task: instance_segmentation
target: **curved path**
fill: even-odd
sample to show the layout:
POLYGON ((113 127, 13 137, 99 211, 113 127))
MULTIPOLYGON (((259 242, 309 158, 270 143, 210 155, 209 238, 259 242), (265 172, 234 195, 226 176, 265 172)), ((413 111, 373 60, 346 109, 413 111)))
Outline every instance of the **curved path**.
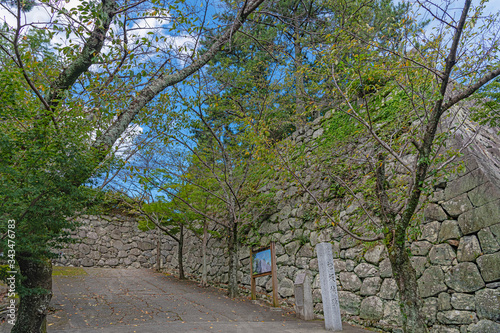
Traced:
MULTIPOLYGON (((76 333, 100 332, 104 333, 195 332, 229 332, 242 333, 281 332, 300 333, 325 332, 323 322, 318 320, 310 322, 301 321, 282 311, 274 311, 269 307, 256 304, 244 298, 233 300, 225 296, 223 292, 215 288, 201 288, 191 281, 180 281, 173 277, 143 269, 66 268, 62 268, 62 275, 54 275, 52 310, 48 320, 49 333, 69 332, 76 333)), ((368 331, 346 325, 343 332, 362 333, 368 331)))

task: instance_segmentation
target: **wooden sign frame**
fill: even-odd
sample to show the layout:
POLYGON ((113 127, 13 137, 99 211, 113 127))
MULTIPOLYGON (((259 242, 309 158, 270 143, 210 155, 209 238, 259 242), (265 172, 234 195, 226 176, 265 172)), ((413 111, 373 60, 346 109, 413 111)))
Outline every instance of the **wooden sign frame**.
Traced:
POLYGON ((255 279, 263 276, 272 275, 271 280, 272 278, 273 299, 272 303, 274 307, 279 307, 278 294, 277 269, 276 260, 275 243, 271 242, 270 246, 258 249, 254 251, 251 247, 250 250, 250 264, 251 286, 251 299, 254 300, 256 299, 256 283, 255 279), (253 258, 254 254, 261 252, 266 251, 270 249, 271 261, 271 271, 262 273, 254 274, 253 269, 253 258))

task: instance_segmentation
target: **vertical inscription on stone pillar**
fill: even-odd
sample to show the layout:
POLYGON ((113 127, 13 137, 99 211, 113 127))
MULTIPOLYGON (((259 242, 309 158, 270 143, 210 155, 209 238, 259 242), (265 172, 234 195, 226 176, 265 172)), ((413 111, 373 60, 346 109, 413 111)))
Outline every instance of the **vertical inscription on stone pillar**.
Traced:
POLYGON ((342 331, 342 325, 336 281, 336 279, 333 259, 332 244, 324 242, 316 245, 316 249, 318 260, 322 298, 323 304, 323 309, 325 320, 325 329, 335 331, 342 331))

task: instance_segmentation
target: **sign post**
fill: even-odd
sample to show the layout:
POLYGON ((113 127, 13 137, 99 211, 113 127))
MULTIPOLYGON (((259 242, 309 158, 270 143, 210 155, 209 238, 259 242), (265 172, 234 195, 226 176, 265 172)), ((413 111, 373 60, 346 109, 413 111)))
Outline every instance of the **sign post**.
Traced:
POLYGON ((321 290, 325 323, 325 329, 333 331, 342 331, 342 325, 339 302, 336 281, 335 271, 334 267, 332 245, 331 243, 324 242, 316 245, 316 249, 318 260, 321 290))
POLYGON ((275 246, 274 242, 271 242, 270 246, 262 248, 256 250, 250 249, 250 257, 251 289, 251 299, 254 300, 256 299, 256 283, 255 279, 264 276, 271 275, 273 292, 273 307, 279 307, 278 296, 277 268, 276 261, 275 246))

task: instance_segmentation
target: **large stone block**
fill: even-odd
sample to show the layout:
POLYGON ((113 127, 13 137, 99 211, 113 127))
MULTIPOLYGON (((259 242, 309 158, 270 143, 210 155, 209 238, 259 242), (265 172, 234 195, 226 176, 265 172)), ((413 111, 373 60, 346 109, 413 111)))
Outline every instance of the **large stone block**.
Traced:
POLYGON ((298 253, 298 256, 301 257, 306 257, 311 258, 316 255, 314 255, 314 248, 308 244, 304 244, 300 249, 298 253))
POLYGON ((145 241, 141 241, 143 242, 138 242, 138 248, 143 251, 151 250, 155 248, 155 245, 151 242, 145 241))
POLYGON ((470 172, 461 177, 454 180, 448 183, 445 189, 445 201, 470 191, 479 186, 483 184, 487 181, 484 176, 482 172, 478 169, 470 172))
POLYGON ((360 263, 354 270, 354 271, 359 277, 363 278, 370 277, 379 276, 379 272, 376 266, 370 264, 364 263, 360 263))
POLYGON ((116 229, 111 232, 110 237, 114 239, 118 239, 117 240, 122 238, 122 232, 117 229, 116 229))
POLYGON ((425 209, 424 214, 426 222, 427 221, 442 221, 447 220, 448 216, 445 211, 444 211, 440 205, 432 203, 430 203, 425 209))
POLYGON ((399 302, 395 301, 389 301, 385 303, 384 310, 383 320, 389 325, 399 327, 403 326, 402 325, 402 316, 400 308, 399 302))
POLYGON ((123 245, 124 245, 122 241, 120 240, 112 240, 111 242, 111 246, 112 246, 118 250, 122 250, 123 249, 123 245))
POLYGON ((379 268, 380 270, 380 276, 384 278, 391 277, 393 276, 392 270, 392 266, 390 260, 387 258, 380 262, 379 268))
POLYGON ((422 233, 420 237, 419 236, 419 240, 427 240, 432 243, 436 243, 437 241, 440 228, 441 224, 440 222, 435 221, 430 223, 422 225, 421 227, 422 233))
POLYGON ((474 324, 469 325, 467 329, 468 329, 468 333, 488 333, 492 332, 493 333, 500 332, 500 323, 496 323, 492 321, 483 319, 478 322, 474 324))
POLYGON ((338 293, 339 297, 339 301, 341 312, 346 314, 355 315, 359 315, 360 312, 361 298, 355 294, 350 292, 344 291, 339 291, 338 293))
POLYGON ((500 322, 500 289, 489 289, 487 288, 477 291, 475 295, 475 307, 479 318, 483 319, 487 319, 500 322))
POLYGON ((425 321, 429 326, 434 324, 436 320, 436 315, 438 306, 438 302, 436 298, 434 297, 428 297, 430 298, 425 298, 423 301, 423 306, 421 310, 422 311, 422 315, 425 321))
POLYGON ((360 291, 360 295, 367 296, 371 296, 377 294, 380 289, 382 281, 383 280, 379 277, 368 277, 370 278, 365 278, 361 287, 360 291))
POLYGON ((119 260, 116 258, 112 258, 105 261, 106 266, 107 265, 112 266, 117 266, 119 264, 119 260))
POLYGON ((427 255, 429 251, 432 247, 432 245, 430 242, 426 241, 416 241, 411 244, 411 253, 416 256, 423 256, 427 255))
POLYGON ((363 245, 360 245, 353 247, 346 250, 345 253, 345 258, 350 259, 356 259, 360 258, 364 250, 363 245))
POLYGON ((457 329, 455 328, 442 325, 434 325, 433 327, 429 329, 429 333, 462 333, 457 329))
POLYGON ((361 287, 362 283, 358 276, 354 273, 350 272, 340 272, 339 276, 341 287, 342 285, 342 290, 351 291, 358 291, 361 287))
POLYGON ((386 278, 382 283, 378 296, 384 299, 386 299, 390 300, 394 299, 398 291, 398 287, 396 282, 395 279, 391 278, 386 278))
POLYGON ((447 292, 443 292, 438 295, 438 309, 439 311, 450 310, 452 309, 451 304, 451 298, 450 294, 446 293, 447 292))
POLYGON ((450 325, 460 325, 469 324, 477 322, 477 317, 475 313, 470 311, 451 310, 445 311, 437 313, 437 319, 439 323, 450 325))
POLYGON ((346 235, 341 239, 340 244, 340 249, 346 249, 355 246, 357 242, 355 239, 348 235, 346 235))
POLYGON ((473 233, 489 226, 491 226, 500 222, 500 200, 494 201, 464 213, 459 216, 458 221, 461 230, 464 235, 467 235, 473 233))
POLYGON ((378 264, 383 257, 383 255, 385 248, 383 245, 378 245, 370 249, 365 253, 364 257, 366 261, 372 264, 378 264))
POLYGON ((293 234, 291 230, 287 230, 281 237, 279 241, 280 241, 280 243, 284 245, 288 243, 289 243, 289 241, 293 239, 293 234))
POLYGON ((91 249, 89 245, 85 244, 80 244, 78 248, 79 252, 85 255, 89 254, 91 251, 91 249))
POLYGON ((448 215, 449 215, 455 218, 459 216, 461 214, 472 209, 473 209, 473 207, 466 193, 465 193, 461 195, 442 203, 442 207, 448 215))
POLYGON ((457 252, 457 260, 460 262, 475 261, 477 257, 481 254, 481 250, 480 245, 475 235, 470 236, 465 236, 460 239, 460 241, 457 252))
POLYGON ((379 297, 375 296, 371 296, 366 298, 361 302, 360 311, 360 318, 364 319, 373 320, 379 320, 383 318, 384 312, 383 301, 379 297))
POLYGON ((432 264, 441 265, 451 265, 452 261, 456 258, 455 252, 449 244, 441 244, 433 246, 429 253, 429 257, 430 261, 432 264))
POLYGON ((85 258, 81 261, 81 265, 85 267, 89 267, 94 266, 94 260, 93 260, 89 258, 85 258))
POLYGON ((347 265, 346 261, 339 259, 334 259, 334 263, 335 271, 337 272, 341 272, 346 271, 346 267, 347 265))
POLYGON ((451 304, 455 310, 465 310, 474 311, 475 309, 475 300, 474 295, 467 294, 461 293, 455 293, 451 295, 451 304))
POLYGON ((475 264, 471 262, 465 262, 457 265, 453 267, 446 273, 445 280, 446 285, 451 288, 458 292, 473 292, 484 287, 485 284, 475 264))
POLYGON ((285 249, 286 253, 292 256, 294 256, 297 252, 299 249, 301 245, 299 241, 293 241, 285 245, 285 249))
POLYGON ((435 295, 443 291, 447 290, 447 288, 443 281, 444 281, 444 276, 443 272, 441 268, 437 266, 432 266, 426 269, 418 281, 418 286, 419 292, 421 297, 427 297, 435 295))
POLYGON ((478 233, 477 236, 479 240, 481 247, 483 253, 490 254, 494 253, 500 250, 500 245, 497 241, 494 236, 491 232, 489 228, 483 228, 485 229, 481 229, 478 233))
POLYGON ((293 281, 287 278, 283 278, 279 283, 278 292, 279 293, 281 297, 289 297, 293 295, 294 293, 294 286, 293 281))
POLYGON ((430 197, 429 201, 433 203, 438 203, 436 202, 443 201, 444 199, 444 190, 435 190, 430 197))
POLYGON ((422 275, 429 263, 428 261, 428 257, 414 256, 410 258, 410 259, 412 267, 415 269, 417 277, 418 278, 422 275))
POLYGON ((477 263, 480 269, 482 277, 483 277, 484 281, 488 282, 492 282, 500 279, 500 252, 496 252, 498 253, 484 255, 477 258, 477 263))
POLYGON ((278 226, 280 226, 276 223, 268 222, 264 223, 263 223, 259 230, 261 233, 266 234, 271 234, 278 231, 278 226))
POLYGON ((500 244, 500 223, 497 223, 497 224, 490 226, 490 230, 494 235, 495 236, 498 243, 500 244))
POLYGON ((99 238, 96 232, 91 231, 87 233, 87 238, 91 239, 96 240, 99 238))
POLYGON ((439 242, 442 242, 451 239, 458 239, 462 236, 458 225, 458 222, 454 220, 446 220, 442 222, 438 238, 439 242))
POLYGON ((500 199, 500 189, 494 184, 490 182, 486 182, 488 183, 483 184, 468 192, 468 196, 472 204, 477 207, 484 205, 490 202, 495 200, 500 199))
POLYGON ((129 254, 133 256, 137 256, 141 254, 143 252, 137 248, 132 248, 129 252, 129 254))

